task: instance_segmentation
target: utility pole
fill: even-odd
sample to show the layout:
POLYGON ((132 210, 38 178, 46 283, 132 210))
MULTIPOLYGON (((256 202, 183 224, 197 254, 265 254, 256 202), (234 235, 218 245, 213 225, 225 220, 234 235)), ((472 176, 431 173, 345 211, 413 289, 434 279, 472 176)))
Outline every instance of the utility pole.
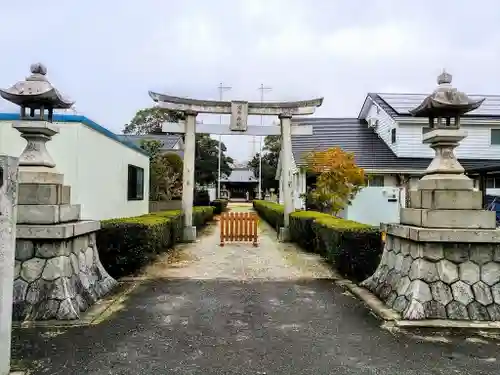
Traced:
MULTIPOLYGON (((218 159, 218 169, 217 190, 217 198, 221 198, 221 191, 220 187, 221 175, 221 160, 222 152, 221 148, 222 144, 222 135, 219 135, 218 159)), ((219 100, 222 101, 223 99, 223 93, 232 89, 232 87, 222 85, 224 83, 220 83, 218 87, 219 93, 219 100)), ((219 124, 222 124, 222 115, 220 115, 219 118, 219 124)))
MULTIPOLYGON (((258 194, 258 199, 262 199, 262 136, 260 136, 259 139, 259 175, 258 194)), ((264 93, 267 92, 271 91, 273 89, 270 87, 265 87, 262 83, 258 89, 261 93, 260 98, 261 103, 265 102, 264 101, 264 93)), ((263 117, 261 114, 260 119, 260 125, 263 126, 263 117)))

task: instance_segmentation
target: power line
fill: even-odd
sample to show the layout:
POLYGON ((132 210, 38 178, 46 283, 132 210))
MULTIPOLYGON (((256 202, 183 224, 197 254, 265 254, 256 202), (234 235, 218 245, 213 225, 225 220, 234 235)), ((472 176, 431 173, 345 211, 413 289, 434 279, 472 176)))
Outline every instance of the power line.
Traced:
MULTIPOLYGON (((218 169, 217 190, 217 198, 220 198, 220 194, 221 190, 220 188, 221 174, 221 170, 222 140, 222 135, 219 135, 218 159, 218 169)), ((218 87, 219 93, 219 100, 222 101, 224 92, 232 89, 233 88, 229 86, 225 86, 221 82, 218 87)), ((222 115, 220 115, 219 118, 219 124, 222 124, 222 115)))

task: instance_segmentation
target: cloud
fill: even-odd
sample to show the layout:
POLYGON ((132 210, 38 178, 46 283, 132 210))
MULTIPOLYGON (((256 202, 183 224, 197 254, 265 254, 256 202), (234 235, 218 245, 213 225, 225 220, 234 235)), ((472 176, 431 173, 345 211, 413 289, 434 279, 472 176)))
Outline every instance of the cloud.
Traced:
MULTIPOLYGON (((6 87, 25 77, 32 62, 41 61, 48 65, 49 77, 56 86, 76 100, 77 109, 113 131, 119 131, 137 110, 152 104, 147 92, 152 89, 176 95, 210 99, 218 98, 217 86, 221 82, 233 88, 224 94, 226 99, 260 100, 258 88, 261 83, 274 89, 266 94, 266 100, 293 100, 324 96, 324 104, 317 112, 317 116, 356 116, 368 91, 384 91, 429 92, 434 89, 436 77, 444 67, 452 73, 457 87, 471 93, 499 93, 500 77, 497 64, 500 59, 500 17, 496 0, 478 0, 470 2, 420 0, 419 4, 394 0, 375 0, 368 2, 321 0, 257 0, 245 1, 223 0, 186 0, 182 2, 154 0, 112 2, 89 0, 75 4, 62 0, 41 3, 35 0, 3 3, 1 18, 5 33, 0 34, 3 58, 0 63, 0 86, 6 87)), ((248 138, 228 136, 228 150, 238 161, 248 158, 251 147, 248 138)), ((200 116, 211 122, 218 121, 218 117, 200 116)), ((8 104, 0 101, 0 110, 8 104)))

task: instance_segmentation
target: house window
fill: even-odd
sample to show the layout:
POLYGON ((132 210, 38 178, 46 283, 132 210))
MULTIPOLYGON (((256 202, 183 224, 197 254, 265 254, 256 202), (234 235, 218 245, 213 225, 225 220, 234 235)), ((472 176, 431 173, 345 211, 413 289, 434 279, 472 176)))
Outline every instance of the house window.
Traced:
POLYGON ((384 185, 384 176, 382 175, 372 175, 368 177, 367 184, 368 187, 383 187, 384 185))
POLYGON ((396 143, 396 129, 394 128, 392 129, 391 130, 391 142, 392 144, 396 143))
POLYGON ((500 145, 500 129, 491 129, 491 145, 500 145))
POLYGON ((128 200, 144 200, 144 169, 133 165, 128 164, 128 188, 127 190, 128 200))
POLYGON ((497 177, 488 177, 486 180, 486 188, 489 189, 499 189, 500 187, 500 176, 495 176, 497 177))

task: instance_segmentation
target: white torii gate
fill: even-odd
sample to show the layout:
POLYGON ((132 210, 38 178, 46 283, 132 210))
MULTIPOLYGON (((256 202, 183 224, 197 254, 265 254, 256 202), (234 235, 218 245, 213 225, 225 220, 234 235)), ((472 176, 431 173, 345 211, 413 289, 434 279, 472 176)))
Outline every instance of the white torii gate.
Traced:
POLYGON ((195 133, 224 135, 235 134, 254 136, 281 135, 281 175, 283 179, 284 209, 284 227, 280 229, 280 237, 283 241, 288 239, 289 214, 293 211, 291 166, 292 157, 291 135, 307 135, 312 134, 312 126, 302 125, 291 125, 291 118, 295 115, 310 115, 314 113, 316 108, 322 105, 323 97, 311 100, 290 102, 261 102, 200 100, 178 97, 156 93, 150 91, 149 95, 156 102, 158 107, 185 113, 185 120, 178 123, 164 123, 162 127, 163 132, 185 134, 184 149, 182 207, 184 218, 183 240, 189 242, 196 240, 196 229, 192 224, 195 166, 195 133), (197 113, 226 114, 232 115, 230 125, 222 124, 196 124, 197 113), (280 126, 256 126, 247 124, 248 115, 265 115, 278 116, 280 120, 280 126))

